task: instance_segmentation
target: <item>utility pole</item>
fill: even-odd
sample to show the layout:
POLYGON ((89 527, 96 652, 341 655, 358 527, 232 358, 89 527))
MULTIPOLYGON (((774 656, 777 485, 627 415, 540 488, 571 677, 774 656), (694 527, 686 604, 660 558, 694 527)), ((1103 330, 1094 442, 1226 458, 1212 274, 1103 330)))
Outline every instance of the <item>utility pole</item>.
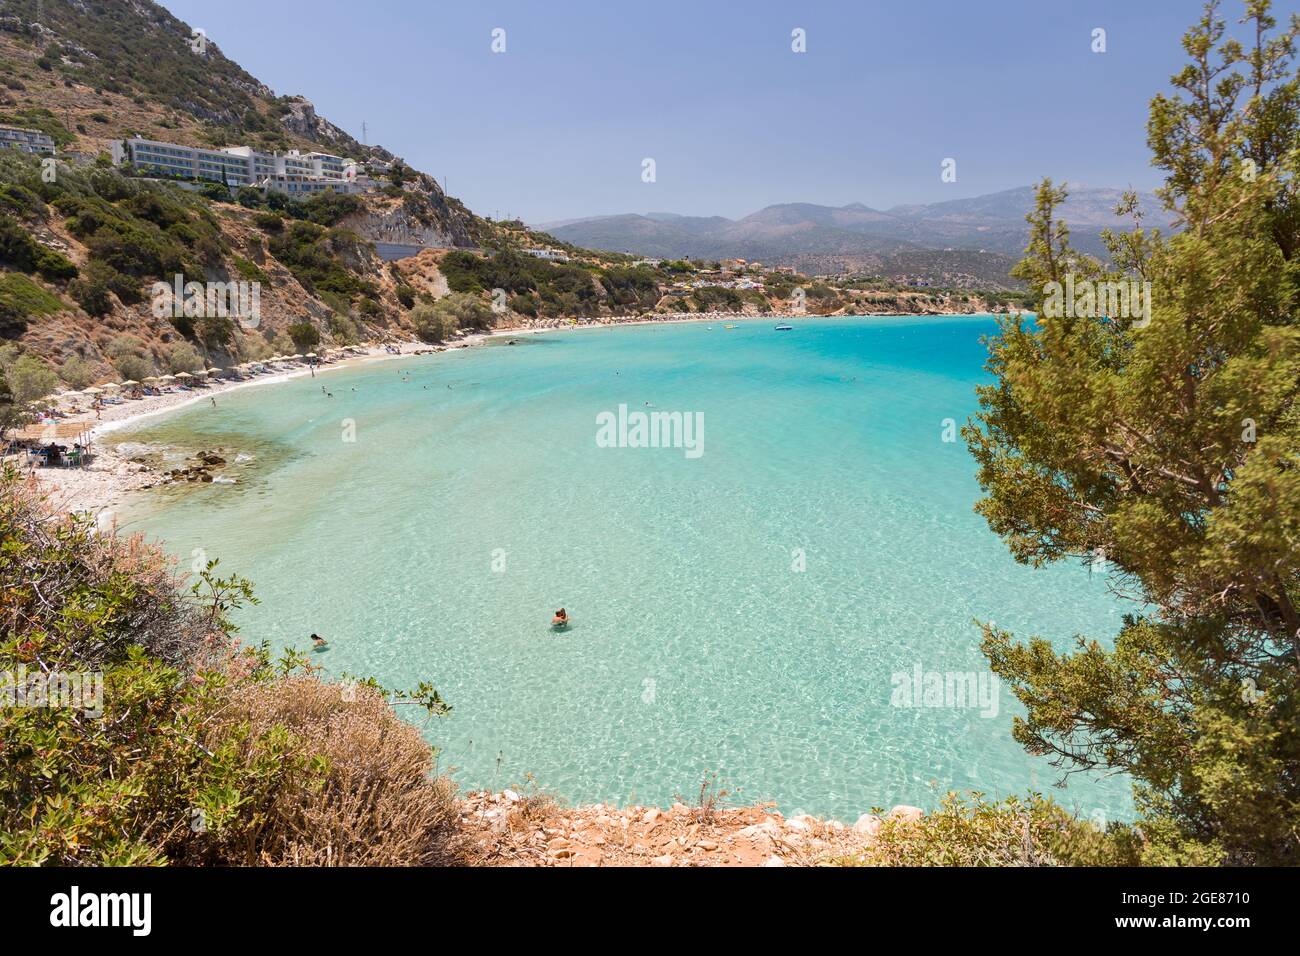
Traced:
POLYGON ((368 146, 367 133, 367 125, 364 120, 362 124, 363 140, 363 144, 368 146))

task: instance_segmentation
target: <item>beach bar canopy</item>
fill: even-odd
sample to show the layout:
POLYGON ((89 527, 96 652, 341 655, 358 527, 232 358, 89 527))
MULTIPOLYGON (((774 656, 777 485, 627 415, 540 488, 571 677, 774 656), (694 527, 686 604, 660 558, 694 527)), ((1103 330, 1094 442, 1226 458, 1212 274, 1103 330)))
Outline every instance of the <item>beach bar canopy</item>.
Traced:
POLYGON ((50 442, 59 439, 78 439, 86 437, 93 426, 92 422, 63 422, 43 424, 32 424, 19 429, 14 429, 7 433, 11 437, 18 440, 50 442))

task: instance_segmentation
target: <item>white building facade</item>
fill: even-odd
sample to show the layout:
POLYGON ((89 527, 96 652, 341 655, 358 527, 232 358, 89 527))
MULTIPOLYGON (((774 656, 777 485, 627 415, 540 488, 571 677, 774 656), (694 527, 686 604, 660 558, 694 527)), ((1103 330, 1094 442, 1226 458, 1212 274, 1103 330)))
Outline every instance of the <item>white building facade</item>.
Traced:
POLYGON ((283 154, 267 154, 246 146, 205 149, 137 138, 113 142, 112 152, 114 165, 130 164, 142 172, 153 172, 182 178, 203 179, 225 183, 232 187, 251 186, 298 196, 327 191, 358 193, 370 191, 375 185, 368 177, 359 175, 356 164, 339 156, 318 152, 303 153, 295 149, 283 154))
POLYGON ((49 135, 38 130, 4 125, 0 125, 0 147, 16 149, 23 152, 45 155, 53 155, 55 151, 55 142, 49 135))

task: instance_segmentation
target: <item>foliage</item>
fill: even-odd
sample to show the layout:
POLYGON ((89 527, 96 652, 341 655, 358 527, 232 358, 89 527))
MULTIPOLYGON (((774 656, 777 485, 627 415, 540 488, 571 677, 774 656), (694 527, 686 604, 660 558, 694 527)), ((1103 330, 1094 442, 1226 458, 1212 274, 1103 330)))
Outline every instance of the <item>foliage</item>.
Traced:
POLYGON ((24 353, 6 369, 6 373, 9 389, 17 403, 26 404, 46 396, 54 392, 58 386, 58 378, 54 371, 33 353, 24 353))
POLYGON ((1300 329, 1297 322, 1300 234, 1299 155, 1300 90, 1292 53, 1300 21, 1276 35, 1266 0, 1246 4, 1252 46, 1228 39, 1214 2, 1183 42, 1192 62, 1173 79, 1179 93, 1155 97, 1147 130, 1157 165, 1168 173, 1161 200, 1186 223, 1172 238, 1141 229, 1107 236, 1113 271, 1071 249, 1068 229, 1054 217, 1065 191, 1046 182, 1039 188, 1027 257, 1016 270, 1040 305, 1051 281, 1133 279, 1152 283, 1148 319, 1131 316, 1007 318, 990 344, 989 368, 998 381, 979 390, 983 412, 965 430, 986 496, 977 507, 1019 560, 1033 565, 1070 558, 1107 562, 1117 589, 1137 602, 1111 647, 1079 637, 1074 653, 1060 653, 1042 638, 1018 644, 1009 633, 987 625, 983 647, 996 673, 1011 684, 1028 711, 1013 727, 1016 740, 1066 770, 1126 771, 1134 777, 1147 863, 1300 864, 1300 329))
POLYGON ((483 330, 491 327, 493 319, 492 310, 479 296, 466 293, 452 293, 434 303, 419 303, 411 314, 411 319, 422 339, 432 342, 440 342, 463 330, 483 330))
POLYGON ((347 316, 332 312, 328 320, 328 326, 329 332, 334 341, 342 345, 354 345, 360 343, 360 330, 357 324, 347 316))
POLYGON ((0 309, 10 309, 22 316, 36 316, 56 313, 68 308, 58 297, 27 277, 17 273, 0 273, 0 309))
POLYGON ((88 315, 105 315, 114 307, 110 295, 116 295, 123 303, 136 303, 141 297, 140 288, 137 282, 103 262, 91 260, 81 276, 69 284, 68 291, 88 315))
POLYGON ((167 367, 170 373, 174 374, 182 372, 195 372, 205 367, 204 361, 195 348, 187 342, 179 341, 174 343, 168 348, 165 358, 167 367))
POLYGON ((74 355, 63 362, 58 373, 60 378, 75 391, 83 389, 95 382, 96 374, 93 365, 81 357, 74 355))
MULTIPOLYGON (((553 263, 506 248, 488 258, 461 251, 450 252, 441 261, 440 268, 453 292, 478 293, 499 288, 513 295, 533 293, 539 301, 539 311, 546 315, 594 315, 599 310, 601 289, 594 283, 591 272, 573 265, 553 263)), ((634 290, 635 284, 625 287, 634 290)))
POLYGON ((878 835, 859 856, 835 862, 845 865, 874 866, 1129 866, 1137 864, 1140 836, 1127 826, 1114 823, 1103 829, 1072 817, 1055 803, 1035 795, 1023 800, 1015 797, 989 803, 979 791, 966 795, 948 793, 936 809, 917 820, 884 816, 878 835))
POLYGON ((0 264, 27 273, 38 273, 48 280, 59 281, 70 279, 78 274, 76 266, 62 254, 39 243, 11 216, 0 212, 0 264))
POLYGON ((348 297, 367 290, 367 285, 348 269, 344 254, 356 255, 359 241, 353 234, 340 230, 333 230, 305 221, 293 221, 281 233, 271 233, 268 237, 268 249, 298 280, 309 291, 331 292, 348 297))
MULTIPOLYGON (((203 276, 208 268, 218 267, 227 251, 215 214, 203 198, 167 186, 137 182, 110 168, 61 166, 55 182, 43 182, 37 158, 0 150, 0 182, 11 207, 18 206, 22 215, 38 222, 50 222, 57 216, 64 217, 68 230, 87 247, 89 259, 80 276, 70 283, 69 292, 88 313, 101 316, 112 308, 111 294, 128 304, 141 301, 144 280, 171 281, 175 273, 203 276)), ((22 224, 0 213, 0 256, 21 271, 38 272, 56 282, 77 276, 77 269, 64 256, 37 243, 22 224)))
POLYGON ((293 323, 288 327, 287 331, 294 344, 296 351, 300 354, 313 350, 320 342, 321 338, 320 333, 312 323, 304 320, 293 323))
POLYGON ((23 680, 8 687, 33 687, 27 678, 36 673, 101 680, 102 695, 87 694, 79 706, 5 706, 0 717, 0 865, 425 865, 456 860, 456 809, 450 784, 429 778, 433 756, 416 729, 400 721, 372 685, 330 685, 300 674, 301 654, 273 661, 266 648, 240 648, 229 616, 254 599, 247 580, 218 576, 216 561, 199 567, 194 585, 186 591, 160 551, 137 538, 95 533, 91 517, 54 516, 11 469, 0 477, 0 616, 0 674, 23 680))
POLYGON ((410 312, 410 319, 419 337, 426 342, 439 343, 454 335, 458 329, 457 321, 446 309, 437 309, 436 304, 421 302, 410 312))
POLYGON ((341 220, 363 209, 362 201, 355 195, 328 191, 314 194, 306 200, 300 202, 299 217, 326 227, 336 226, 341 220))
POLYGON ((40 130, 50 136, 54 141, 57 149, 62 150, 68 147, 75 141, 75 137, 50 109, 41 107, 32 107, 0 113, 0 124, 11 125, 40 130))
POLYGON ((233 261, 237 272, 244 279, 251 282, 258 282, 269 289, 271 280, 268 274, 253 262, 240 256, 234 256, 233 261))

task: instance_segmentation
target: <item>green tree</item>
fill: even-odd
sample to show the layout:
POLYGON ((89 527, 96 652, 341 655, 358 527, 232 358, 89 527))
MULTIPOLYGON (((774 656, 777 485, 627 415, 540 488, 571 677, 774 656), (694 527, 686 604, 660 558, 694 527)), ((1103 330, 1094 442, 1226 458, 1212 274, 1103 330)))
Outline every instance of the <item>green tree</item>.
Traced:
POLYGON ((321 339, 320 333, 313 324, 307 321, 300 321, 290 325, 287 331, 298 353, 305 353, 314 349, 319 343, 321 339))
POLYGON ((444 309, 438 309, 435 304, 420 301, 410 313, 411 320, 419 337, 426 342, 442 342, 455 333, 457 326, 454 318, 444 309))
POLYGON ((1019 561, 1036 565, 1073 557, 1107 567, 1118 590, 1136 601, 1112 647, 1080 637, 1073 653, 1060 653, 1042 638, 1019 644, 1005 631, 985 626, 984 653, 1028 709, 1013 734, 1031 753, 1048 755, 1064 770, 1126 771, 1134 778, 1145 863, 1300 864, 1300 375, 1300 330, 1297 326, 1300 92, 1293 56, 1300 20, 1278 34, 1266 0, 1245 5, 1251 45, 1230 39, 1214 2, 1183 41, 1191 62, 1172 79, 1177 92, 1153 99, 1148 129, 1155 164, 1168 174, 1160 200, 1186 224, 1169 238, 1142 228, 1106 237, 1113 262, 1105 267, 1071 249, 1068 229, 1054 215, 1066 192, 1045 181, 1030 216, 1031 242, 1016 274, 1029 284, 1039 318, 1008 317, 990 344, 989 368, 998 381, 980 389, 981 414, 965 430, 986 495, 977 507, 1019 561), (1150 312, 1043 315, 1051 283, 1125 278, 1151 283, 1150 312))
POLYGON ((166 354, 166 363, 170 373, 193 372, 205 367, 204 361, 195 348, 187 342, 176 342, 171 345, 166 354))
POLYGON ((95 370, 93 365, 79 356, 74 355, 65 361, 59 370, 59 374, 63 381, 77 391, 91 385, 95 378, 95 370))
POLYGON ((20 404, 26 404, 51 394, 58 387, 58 376, 41 359, 30 353, 24 353, 7 370, 8 383, 16 402, 20 404))
POLYGON ((411 318, 419 335, 427 341, 440 342, 453 335, 460 330, 479 330, 490 328, 494 318, 492 310, 479 296, 471 293, 453 293, 433 303, 419 303, 411 313, 411 318))

